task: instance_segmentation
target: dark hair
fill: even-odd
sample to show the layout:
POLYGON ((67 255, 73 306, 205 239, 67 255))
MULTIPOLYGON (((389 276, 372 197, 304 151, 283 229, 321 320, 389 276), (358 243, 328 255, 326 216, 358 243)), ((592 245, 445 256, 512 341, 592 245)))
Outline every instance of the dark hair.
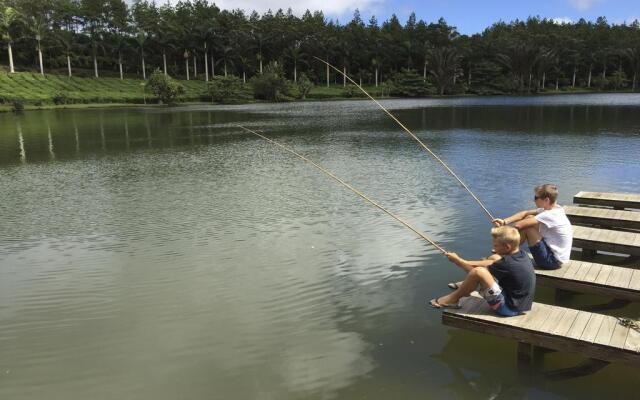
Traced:
POLYGON ((547 198, 549 199, 551 204, 553 204, 556 202, 558 195, 558 190, 557 186, 550 184, 543 184, 535 187, 534 192, 537 197, 542 199, 547 198))

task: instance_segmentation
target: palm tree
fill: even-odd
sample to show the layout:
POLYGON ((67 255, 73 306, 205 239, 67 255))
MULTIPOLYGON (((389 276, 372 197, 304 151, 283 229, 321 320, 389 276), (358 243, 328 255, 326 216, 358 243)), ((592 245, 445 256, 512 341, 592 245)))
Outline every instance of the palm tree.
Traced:
POLYGON ((293 72, 294 82, 297 82, 297 68, 298 64, 303 56, 306 56, 303 52, 301 47, 302 41, 297 40, 285 50, 285 57, 289 59, 293 62, 293 68, 294 66, 293 72))
POLYGON ((250 64, 250 58, 244 55, 240 55, 238 58, 239 63, 242 69, 243 81, 243 83, 246 83, 246 71, 250 64))
POLYGON ((26 24, 29 30, 33 35, 36 42, 36 49, 38 52, 38 56, 40 69, 40 73, 44 76, 43 64, 42 49, 42 41, 47 31, 48 23, 44 16, 32 16, 26 20, 26 24))
POLYGON ((433 50, 433 46, 427 41, 424 41, 423 46, 422 44, 423 64, 423 81, 426 82, 428 61, 433 50))
POLYGON ((535 67, 538 73, 542 75, 540 87, 543 91, 546 86, 546 75, 547 71, 552 70, 557 66, 558 62, 558 57, 556 52, 552 49, 546 49, 542 48, 536 57, 535 62, 535 67))
POLYGON ((636 91, 637 83, 637 76, 640 71, 640 46, 633 48, 628 48, 623 51, 623 55, 627 58, 630 63, 632 71, 633 71, 632 88, 633 91, 636 91))
POLYGON ((255 51, 256 49, 256 58, 259 63, 259 73, 262 74, 263 72, 263 48, 264 44, 267 40, 264 34, 256 29, 251 29, 252 33, 254 41, 255 41, 254 46, 255 51))
POLYGON ((113 50, 116 50, 118 55, 118 62, 120 79, 123 80, 123 68, 122 55, 125 50, 129 47, 129 40, 122 32, 118 31, 113 36, 113 50))
POLYGON ((518 87, 519 91, 524 91, 524 79, 527 74, 530 76, 533 67, 537 56, 538 56, 538 50, 534 47, 525 43, 519 43, 507 48, 505 53, 498 54, 497 61, 511 71, 518 80, 518 87))
POLYGON ((228 45, 225 45, 221 47, 220 52, 221 55, 219 60, 217 61, 218 63, 222 62, 223 63, 224 73, 225 78, 227 75, 227 67, 229 63, 232 67, 234 64, 233 59, 233 55, 234 51, 232 46, 228 45))
POLYGON ((71 31, 63 29, 60 29, 54 32, 54 38, 64 50, 66 56, 68 72, 68 77, 72 77, 71 62, 71 55, 73 44, 74 33, 71 31))
POLYGON ((444 47, 442 48, 434 48, 429 54, 428 63, 430 67, 430 72, 434 79, 440 95, 444 94, 447 88, 455 84, 455 79, 460 70, 460 62, 461 58, 458 52, 453 47, 444 47))
POLYGON ((190 80, 189 69, 189 60, 190 54, 188 50, 189 49, 185 49, 183 54, 183 58, 185 59, 186 80, 188 81, 190 80))
POLYGON ((142 30, 138 30, 135 40, 138 45, 140 49, 141 59, 142 73, 143 77, 146 81, 146 71, 145 67, 144 50, 144 44, 147 39, 147 34, 142 30))
POLYGON ((14 66, 12 50, 12 46, 13 38, 11 34, 10 29, 13 24, 19 17, 19 13, 15 9, 11 7, 6 7, 0 14, 0 33, 2 40, 7 42, 10 69, 10 73, 15 73, 14 66))

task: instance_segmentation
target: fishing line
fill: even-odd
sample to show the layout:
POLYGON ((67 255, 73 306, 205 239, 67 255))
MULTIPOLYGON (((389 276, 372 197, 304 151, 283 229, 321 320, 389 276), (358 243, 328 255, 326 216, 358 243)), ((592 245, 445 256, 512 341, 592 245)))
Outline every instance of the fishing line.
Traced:
POLYGON ((381 210, 411 230, 419 236, 435 247, 444 254, 446 254, 446 250, 428 237, 428 236, 410 224, 369 198, 346 182, 338 177, 330 171, 311 160, 299 154, 289 147, 273 140, 255 131, 240 125, 236 126, 259 137, 269 142, 294 155, 300 159, 310 164, 335 180, 368 202, 381 210))
POLYGON ((370 99, 375 103, 402 128, 431 155, 452 175, 473 198, 480 206, 492 221, 495 219, 489 211, 479 199, 461 179, 451 170, 447 164, 430 149, 412 132, 380 103, 374 98, 363 88, 345 73, 336 67, 324 60, 314 56, 314 58, 324 63, 342 75, 359 89, 370 99))

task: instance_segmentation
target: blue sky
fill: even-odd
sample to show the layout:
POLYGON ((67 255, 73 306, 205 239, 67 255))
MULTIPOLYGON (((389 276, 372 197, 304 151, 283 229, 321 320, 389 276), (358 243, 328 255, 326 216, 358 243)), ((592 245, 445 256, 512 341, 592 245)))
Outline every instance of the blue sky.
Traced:
POLYGON ((411 11, 415 11, 418 18, 431 22, 443 16, 449 24, 456 26, 461 33, 470 34, 480 32, 493 23, 502 20, 507 22, 516 19, 525 19, 529 16, 538 16, 567 21, 576 21, 582 18, 593 21, 599 16, 605 16, 610 23, 630 23, 636 18, 640 20, 640 0, 541 0, 531 1, 479 0, 475 1, 465 0, 297 0, 219 0, 215 2, 219 7, 228 9, 239 8, 247 10, 255 9, 262 12, 269 8, 274 9, 291 7, 298 16, 306 9, 316 10, 322 9, 326 16, 333 19, 338 18, 341 23, 350 21, 354 10, 358 7, 365 22, 372 15, 376 15, 379 22, 389 18, 394 12, 404 24, 411 11))

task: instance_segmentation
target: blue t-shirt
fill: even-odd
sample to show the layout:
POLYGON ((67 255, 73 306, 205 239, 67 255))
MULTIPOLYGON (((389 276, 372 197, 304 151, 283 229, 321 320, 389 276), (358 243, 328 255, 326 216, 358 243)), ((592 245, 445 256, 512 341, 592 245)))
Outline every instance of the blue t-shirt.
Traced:
POLYGON ((536 282, 534 269, 531 261, 525 252, 521 250, 518 253, 502 256, 502 258, 489 266, 490 273, 497 279, 505 297, 507 305, 511 310, 522 312, 530 310, 532 305, 535 289, 536 282))

